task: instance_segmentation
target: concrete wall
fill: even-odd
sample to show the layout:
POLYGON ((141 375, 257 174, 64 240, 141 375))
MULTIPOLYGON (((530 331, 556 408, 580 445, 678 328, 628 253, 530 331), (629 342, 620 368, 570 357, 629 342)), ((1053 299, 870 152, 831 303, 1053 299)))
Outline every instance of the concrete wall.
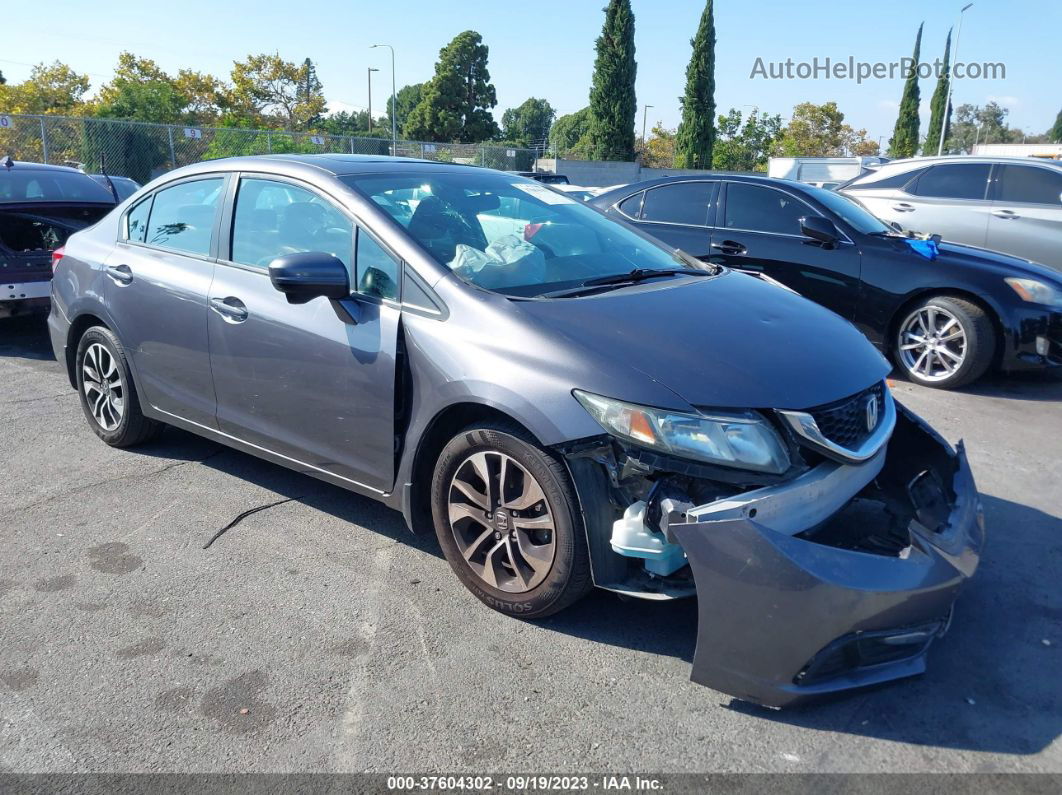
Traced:
POLYGON ((662 176, 693 174, 707 174, 712 172, 705 170, 645 168, 634 162, 549 159, 538 159, 537 169, 566 175, 572 184, 587 187, 603 187, 631 183, 662 176))

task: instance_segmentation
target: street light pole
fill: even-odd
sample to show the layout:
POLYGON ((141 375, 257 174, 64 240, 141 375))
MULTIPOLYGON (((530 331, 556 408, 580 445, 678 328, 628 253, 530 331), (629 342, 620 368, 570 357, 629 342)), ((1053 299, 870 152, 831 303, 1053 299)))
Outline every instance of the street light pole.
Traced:
POLYGON ((655 106, 650 105, 645 105, 643 109, 643 118, 642 141, 642 145, 643 161, 646 147, 647 110, 655 106))
POLYGON ((391 155, 397 155, 397 141, 396 108, 397 99, 396 90, 395 65, 395 55, 393 46, 386 44, 374 44, 369 48, 387 47, 391 52, 392 80, 391 113, 392 139, 392 146, 391 155))
POLYGON ((376 68, 368 67, 367 71, 368 75, 368 131, 371 137, 372 129, 372 112, 371 89, 371 76, 373 72, 380 71, 376 68))
POLYGON ((949 69, 948 91, 947 91, 944 111, 944 115, 942 121, 940 138, 938 146, 938 156, 942 155, 942 151, 950 112, 950 101, 954 79, 952 75, 954 71, 953 67, 957 60, 958 50, 961 34, 961 28, 964 14, 974 3, 969 3, 960 10, 959 19, 957 27, 955 47, 952 52, 952 60, 949 69))

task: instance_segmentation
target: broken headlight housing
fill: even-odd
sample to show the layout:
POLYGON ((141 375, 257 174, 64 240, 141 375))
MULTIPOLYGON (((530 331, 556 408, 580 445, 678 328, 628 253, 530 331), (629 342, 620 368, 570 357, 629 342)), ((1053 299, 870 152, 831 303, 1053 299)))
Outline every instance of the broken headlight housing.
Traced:
POLYGON ((718 465, 778 474, 785 472, 790 464, 786 449, 778 435, 766 421, 754 414, 691 414, 647 407, 616 400, 574 389, 573 394, 580 403, 608 433, 626 441, 678 457, 718 465))

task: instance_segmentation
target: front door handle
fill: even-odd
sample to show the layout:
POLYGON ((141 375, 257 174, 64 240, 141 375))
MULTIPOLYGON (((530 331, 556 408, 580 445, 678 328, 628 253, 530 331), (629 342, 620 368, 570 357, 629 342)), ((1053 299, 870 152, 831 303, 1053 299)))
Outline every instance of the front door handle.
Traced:
POLYGON ((898 212, 912 212, 916 209, 914 206, 908 203, 904 202, 900 202, 892 204, 892 209, 898 212))
POLYGON ((995 210, 991 212, 994 216, 1003 219, 1017 219, 1021 216, 1011 210, 995 210))
POLYGON ((735 241, 725 240, 719 243, 714 242, 710 244, 713 249, 717 250, 726 255, 744 255, 747 251, 745 246, 735 241))
POLYGON ((248 316, 248 311, 245 304, 236 297, 230 296, 225 298, 211 298, 209 302, 211 309, 227 320, 238 323, 246 320, 248 316))
POLYGON ((110 277, 117 282, 124 285, 130 284, 133 280, 133 275, 129 266, 124 264, 107 267, 107 272, 110 277))

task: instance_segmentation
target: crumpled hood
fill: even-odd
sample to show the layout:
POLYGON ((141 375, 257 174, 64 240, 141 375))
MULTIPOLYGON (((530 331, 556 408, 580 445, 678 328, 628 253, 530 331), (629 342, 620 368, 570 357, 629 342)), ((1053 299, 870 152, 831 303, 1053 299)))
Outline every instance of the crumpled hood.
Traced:
MULTIPOLYGON (((673 391, 691 405, 700 407, 805 409, 852 395, 885 377, 891 367, 853 325, 825 308, 786 290, 745 274, 728 272, 718 277, 641 285, 587 297, 519 302, 520 309, 568 342, 577 344, 608 368, 628 366, 673 391)), ((608 396, 624 400, 622 393, 608 396)))

